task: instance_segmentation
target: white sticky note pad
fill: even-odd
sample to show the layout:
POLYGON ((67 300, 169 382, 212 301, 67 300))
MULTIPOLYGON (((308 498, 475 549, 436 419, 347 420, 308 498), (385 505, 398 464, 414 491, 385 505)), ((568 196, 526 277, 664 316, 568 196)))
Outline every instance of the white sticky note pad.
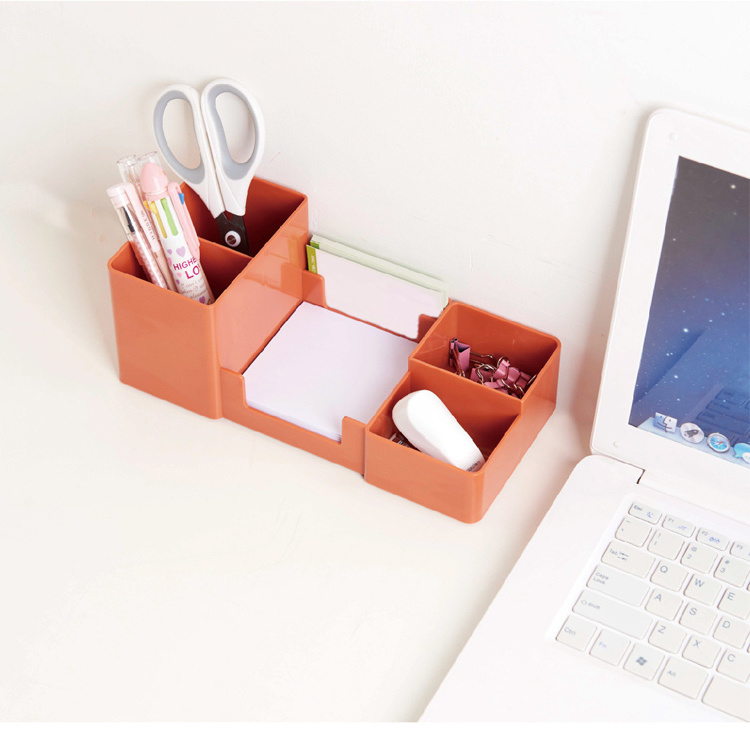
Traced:
POLYGON ((316 250, 317 272, 325 278, 325 302, 332 308, 413 339, 418 337, 420 315, 439 316, 444 306, 441 293, 379 271, 321 250, 316 250))
POLYGON ((335 440, 341 441, 341 426, 344 415, 367 424, 407 370, 409 355, 416 346, 415 342, 321 307, 303 301, 244 373, 246 402, 249 406, 335 440))

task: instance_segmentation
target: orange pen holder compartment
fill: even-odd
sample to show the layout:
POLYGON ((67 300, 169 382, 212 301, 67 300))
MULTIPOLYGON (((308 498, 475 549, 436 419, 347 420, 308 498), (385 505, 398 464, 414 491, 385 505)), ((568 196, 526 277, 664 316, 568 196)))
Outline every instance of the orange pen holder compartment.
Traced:
POLYGON ((406 373, 367 425, 345 416, 340 443, 246 405, 243 373, 303 300, 326 308, 324 278, 307 270, 306 246, 309 241, 307 197, 287 188, 256 178, 249 189, 245 225, 252 245, 261 250, 252 258, 218 244, 215 222, 199 198, 187 186, 182 189, 201 242, 201 262, 216 299, 212 305, 200 304, 180 295, 149 283, 127 242, 108 262, 120 376, 120 381, 207 417, 228 419, 361 473, 367 482, 467 523, 481 519, 555 407, 561 344, 555 338, 462 303, 452 301, 437 319, 425 318, 406 373), (434 390, 474 440, 487 460, 482 468, 470 474, 389 439, 395 430, 390 416, 393 404, 406 394, 417 389, 434 390), (448 364, 449 342, 455 337, 470 344, 473 352, 508 355, 512 364, 538 376, 520 400, 455 374, 448 364))
POLYGON ((216 223, 201 200, 187 186, 183 187, 186 202, 200 240, 200 261, 216 299, 212 305, 199 304, 180 294, 156 287, 148 281, 129 244, 125 243, 108 263, 120 377, 122 382, 205 416, 215 418, 223 416, 220 389, 220 367, 232 367, 245 358, 247 347, 266 337, 273 324, 275 300, 291 301, 281 293, 282 286, 293 292, 306 265, 305 246, 308 241, 308 205, 306 196, 256 177, 249 188, 245 225, 252 248, 261 250, 254 259, 215 242, 218 237, 216 223))

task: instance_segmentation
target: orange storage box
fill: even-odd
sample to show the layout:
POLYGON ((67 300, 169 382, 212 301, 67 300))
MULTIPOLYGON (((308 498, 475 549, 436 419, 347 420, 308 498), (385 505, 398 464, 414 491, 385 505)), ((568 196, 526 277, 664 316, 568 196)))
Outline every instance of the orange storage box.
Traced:
POLYGON ((451 302, 437 319, 423 318, 418 342, 408 361, 407 372, 367 425, 345 416, 340 443, 246 405, 243 373, 303 300, 326 308, 324 278, 307 271, 305 246, 309 241, 307 198, 299 192, 256 178, 249 189, 245 223, 251 245, 261 248, 253 259, 216 243, 216 225, 200 199, 185 185, 182 190, 201 241, 201 262, 217 300, 208 306, 150 284, 126 242, 108 263, 121 382, 211 418, 224 417, 361 473, 367 482, 464 522, 475 522, 481 519, 555 407, 561 343, 555 338, 460 302, 451 302), (483 452, 487 462, 476 472, 463 471, 389 439, 395 431, 391 418, 392 406, 407 393, 425 388, 437 393, 483 452), (474 352, 508 355, 512 363, 537 376, 522 398, 500 393, 455 374, 448 365, 449 342, 454 337, 471 345, 474 352))
POLYGON ((557 339, 465 304, 451 301, 409 358, 409 372, 367 426, 364 477, 367 482, 465 522, 474 522, 481 519, 554 409, 559 368, 560 343, 557 339), (478 471, 464 471, 389 439, 396 429, 390 416, 395 403, 408 393, 426 388, 437 394, 478 446, 487 461, 478 471), (474 352, 507 355, 513 364, 537 376, 522 398, 503 393, 455 374, 449 364, 449 342, 455 337, 470 344, 474 352))

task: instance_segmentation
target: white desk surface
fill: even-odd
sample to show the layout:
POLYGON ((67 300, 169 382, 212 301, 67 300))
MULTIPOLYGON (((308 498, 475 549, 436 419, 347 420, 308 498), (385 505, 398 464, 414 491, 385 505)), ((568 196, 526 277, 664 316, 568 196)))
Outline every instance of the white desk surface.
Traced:
POLYGON ((360 475, 225 420, 209 420, 119 383, 106 264, 119 243, 118 225, 108 211, 66 205, 29 190, 26 200, 47 214, 29 234, 25 204, 6 199, 1 224, 5 243, 27 241, 27 249, 4 247, 1 374, 3 479, 0 500, 0 719, 8 721, 404 721, 417 720, 575 463, 586 453, 587 430, 560 411, 553 416, 482 522, 468 526, 366 484, 360 475))

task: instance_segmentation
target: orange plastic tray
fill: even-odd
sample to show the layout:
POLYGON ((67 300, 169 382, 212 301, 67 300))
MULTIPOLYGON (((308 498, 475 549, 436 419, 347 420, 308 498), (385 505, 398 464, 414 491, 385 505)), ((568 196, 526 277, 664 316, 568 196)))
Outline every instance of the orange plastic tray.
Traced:
POLYGON ((251 243, 262 248, 253 259, 215 243, 216 225, 200 199, 187 187, 182 187, 201 242, 201 261, 217 301, 206 306, 148 283, 127 242, 108 262, 121 381, 207 417, 224 417, 363 474, 367 482, 467 523, 481 519, 555 407, 561 343, 556 338, 459 302, 452 302, 437 319, 425 318, 406 373, 367 425, 345 416, 342 426, 342 438, 339 443, 247 406, 242 373, 303 300, 326 307, 324 278, 307 271, 305 247, 309 239, 307 198, 302 194, 257 178, 250 186, 245 224, 251 243), (411 391, 427 388, 438 394, 487 457, 484 467, 471 474, 389 440, 395 430, 390 417, 394 403, 411 391), (522 399, 500 393, 454 374, 448 365, 448 343, 454 337, 471 345, 474 352, 506 354, 513 364, 538 376, 522 399))
POLYGON ((422 340, 410 358, 408 373, 367 426, 364 477, 367 482, 465 522, 474 522, 481 519, 554 409, 559 368, 560 343, 556 338, 459 302, 451 302, 422 340), (438 395, 481 450, 487 461, 477 472, 467 472, 446 464, 409 447, 389 440, 395 430, 391 415, 394 404, 408 393, 426 388, 438 395), (455 374, 448 365, 449 343, 454 336, 470 344, 475 352, 507 355, 512 363, 537 376, 522 398, 502 393, 455 374))

